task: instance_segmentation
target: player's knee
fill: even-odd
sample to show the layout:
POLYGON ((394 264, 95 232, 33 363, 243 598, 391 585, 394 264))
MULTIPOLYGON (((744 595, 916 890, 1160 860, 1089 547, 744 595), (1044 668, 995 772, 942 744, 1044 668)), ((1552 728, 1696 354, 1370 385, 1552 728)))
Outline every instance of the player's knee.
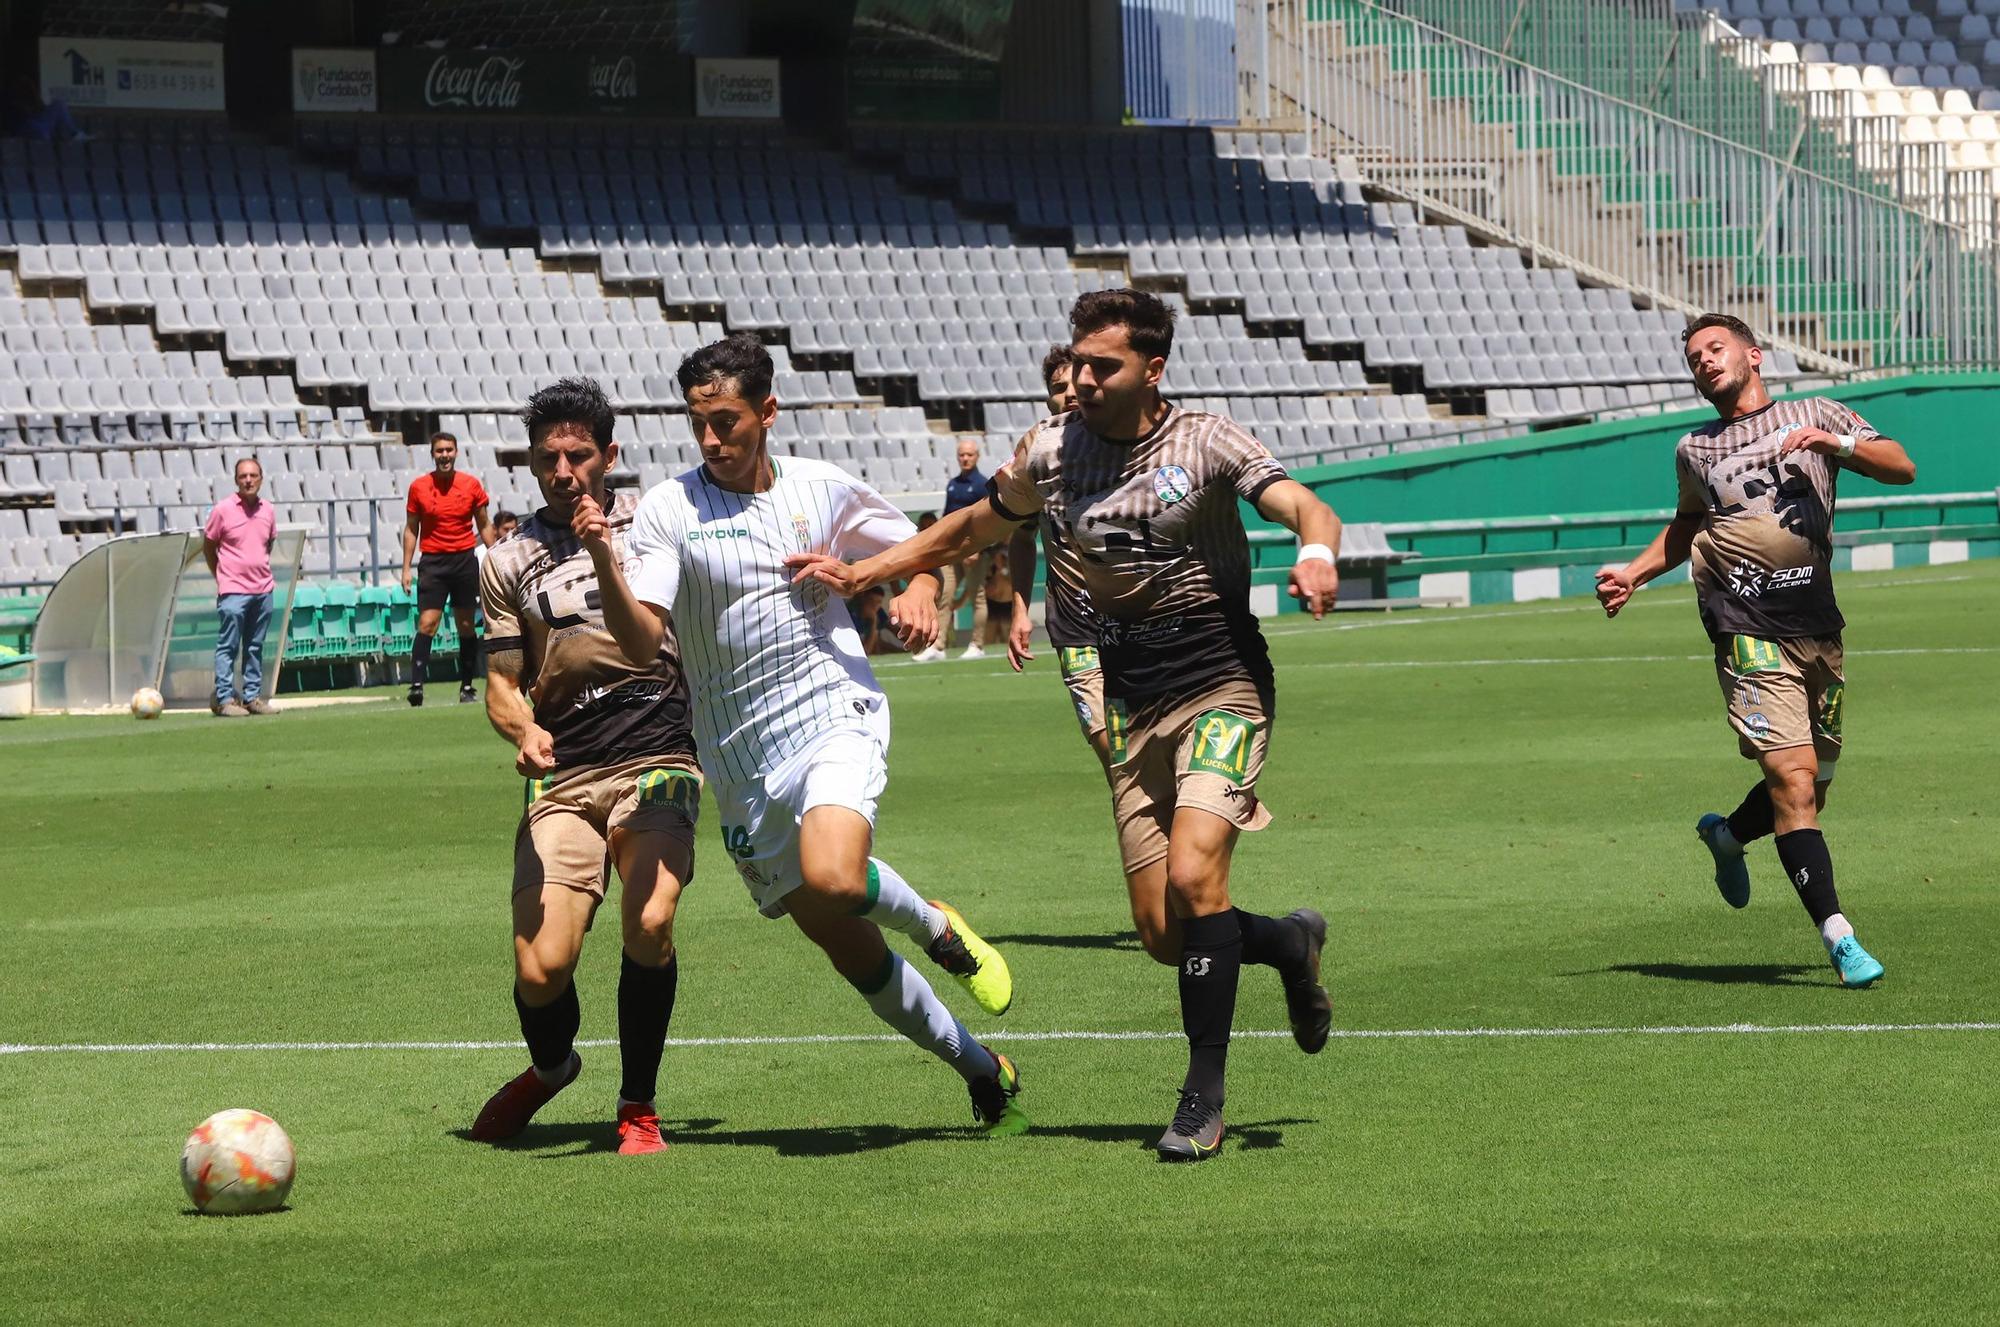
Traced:
POLYGON ((624 926, 624 943, 627 951, 638 961, 651 964, 663 963, 673 950, 673 926, 675 911, 671 899, 663 902, 656 896, 637 914, 626 918, 624 926))
POLYGON ((838 915, 850 915, 862 911, 868 903, 867 874, 838 869, 828 863, 803 863, 801 873, 802 890, 811 897, 808 906, 817 906, 822 912, 838 915))
POLYGON ((517 958, 517 986, 524 1002, 533 1007, 541 1007, 558 998, 571 979, 571 964, 551 963, 527 950, 517 958))
POLYGON ((557 998, 570 981, 576 958, 575 953, 566 945, 546 943, 517 944, 516 954, 517 984, 524 1001, 531 1006, 539 1007, 557 998))
POLYGON ((1810 766, 1792 766, 1775 772, 1768 780, 1773 803, 1780 808, 1800 812, 1816 809, 1818 798, 1814 768, 1810 766))

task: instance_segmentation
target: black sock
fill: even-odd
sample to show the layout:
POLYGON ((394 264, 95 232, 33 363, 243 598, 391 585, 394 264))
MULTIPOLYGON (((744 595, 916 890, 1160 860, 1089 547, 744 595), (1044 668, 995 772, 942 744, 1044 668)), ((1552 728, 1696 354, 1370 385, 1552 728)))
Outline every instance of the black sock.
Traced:
POLYGON ((580 1024, 580 1007, 573 979, 557 999, 546 1006, 532 1008, 524 1003, 516 987, 514 998, 524 1038, 534 1065, 545 1073, 557 1071, 570 1059, 580 1024))
POLYGON ((1189 1042, 1189 1067, 1183 1089, 1199 1093, 1207 1104, 1218 1107, 1223 1103, 1226 1060, 1235 1007, 1243 945, 1236 913, 1232 910, 1182 921, 1183 943, 1178 982, 1184 1030, 1189 1042))
POLYGON ((479 641, 477 635, 461 635, 459 649, 459 668, 462 687, 470 687, 477 672, 479 641))
POLYGON ((419 633, 414 639, 412 657, 412 683, 421 686, 426 681, 427 668, 433 642, 433 637, 419 633))
POLYGON ((1798 829, 1777 837, 1776 846, 1782 865, 1814 923, 1818 925, 1834 914, 1842 911, 1835 888, 1834 874, 1829 853, 1822 832, 1817 829, 1798 829))
POLYGON ((1767 784, 1760 781, 1745 796, 1741 804, 1727 819, 1729 831, 1739 844, 1745 845, 1774 832, 1774 810, 1767 784))
POLYGON ((1288 919, 1271 917, 1233 908, 1241 936, 1241 963, 1284 969, 1302 961, 1305 955, 1305 935, 1300 927, 1288 919))
POLYGON ((638 963, 628 954, 623 955, 617 998, 619 1039, 623 1078, 620 1094, 626 1102, 645 1103, 655 1100, 657 1076, 677 988, 677 954, 670 957, 663 967, 651 967, 638 963))

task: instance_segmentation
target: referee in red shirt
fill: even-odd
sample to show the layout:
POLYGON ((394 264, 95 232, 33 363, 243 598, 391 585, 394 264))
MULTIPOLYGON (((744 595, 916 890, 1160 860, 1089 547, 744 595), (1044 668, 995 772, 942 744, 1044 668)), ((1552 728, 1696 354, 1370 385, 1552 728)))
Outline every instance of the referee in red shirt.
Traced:
POLYGON ((403 544, 402 589, 410 590, 413 558, 420 548, 416 569, 418 620, 412 658, 412 681, 407 698, 410 706, 421 706, 433 638, 449 600, 459 634, 460 703, 476 701, 472 679, 477 673, 478 647, 475 613, 479 598, 479 568, 474 546, 493 543, 495 534, 488 517, 489 495, 477 478, 457 469, 458 440, 449 432, 437 432, 429 439, 434 472, 417 477, 409 492, 403 544))

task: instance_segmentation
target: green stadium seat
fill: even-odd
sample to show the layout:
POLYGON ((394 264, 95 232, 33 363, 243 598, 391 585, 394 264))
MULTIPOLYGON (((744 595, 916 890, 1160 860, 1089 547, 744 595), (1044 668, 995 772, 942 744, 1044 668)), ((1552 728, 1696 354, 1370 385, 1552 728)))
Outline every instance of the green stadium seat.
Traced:
POLYGON ((331 582, 326 585, 320 615, 319 634, 323 643, 322 658, 337 659, 374 653, 373 637, 357 638, 354 627, 354 612, 359 596, 359 587, 347 582, 331 582))
POLYGON ((291 617, 286 636, 286 654, 297 661, 312 661, 322 657, 323 644, 320 631, 320 616, 326 595, 320 586, 308 583, 299 583, 294 590, 291 617))
POLYGON ((392 651, 391 616, 397 587, 370 585, 360 590, 354 614, 354 629, 357 637, 365 636, 373 642, 370 653, 392 651))

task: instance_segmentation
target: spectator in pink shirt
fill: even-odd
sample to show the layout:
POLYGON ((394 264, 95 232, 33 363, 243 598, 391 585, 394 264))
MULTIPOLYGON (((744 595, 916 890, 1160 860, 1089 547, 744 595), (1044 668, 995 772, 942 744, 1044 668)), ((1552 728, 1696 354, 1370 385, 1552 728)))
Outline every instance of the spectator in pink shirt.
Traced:
POLYGON ((217 717, 240 717, 273 713, 271 705, 262 698, 262 649, 272 607, 274 584, 270 555, 276 521, 271 505, 258 497, 263 477, 260 462, 249 456, 237 462, 234 473, 236 492, 215 505, 204 527, 204 556, 217 585, 220 625, 215 656, 215 688, 211 708, 217 717), (242 687, 237 691, 234 684, 239 646, 242 652, 242 687))

